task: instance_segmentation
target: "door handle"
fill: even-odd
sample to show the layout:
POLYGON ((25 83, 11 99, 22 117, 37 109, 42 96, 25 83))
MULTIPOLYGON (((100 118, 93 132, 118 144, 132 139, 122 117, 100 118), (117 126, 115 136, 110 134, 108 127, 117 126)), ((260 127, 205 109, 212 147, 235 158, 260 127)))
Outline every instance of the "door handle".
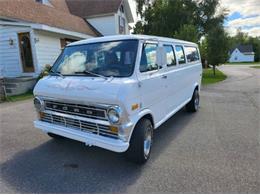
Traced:
POLYGON ((163 80, 164 79, 167 79, 167 75, 162 75, 163 80))

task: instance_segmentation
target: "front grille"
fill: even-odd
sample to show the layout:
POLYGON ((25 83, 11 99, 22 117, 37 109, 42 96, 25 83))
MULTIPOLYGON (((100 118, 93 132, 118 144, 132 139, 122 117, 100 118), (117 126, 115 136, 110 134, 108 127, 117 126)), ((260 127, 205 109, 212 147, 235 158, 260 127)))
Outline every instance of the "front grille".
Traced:
POLYGON ((71 128, 77 130, 81 131, 95 134, 108 137, 114 138, 118 138, 117 134, 113 132, 110 131, 109 126, 85 121, 71 118, 57 115, 53 114, 45 113, 41 113, 40 116, 40 120, 46 122, 62 126, 71 128))
POLYGON ((67 103, 58 102, 47 100, 45 100, 45 109, 57 112, 62 113, 73 115, 86 117, 89 118, 103 120, 107 120, 106 111, 106 109, 102 108, 96 108, 98 107, 84 105, 67 103))

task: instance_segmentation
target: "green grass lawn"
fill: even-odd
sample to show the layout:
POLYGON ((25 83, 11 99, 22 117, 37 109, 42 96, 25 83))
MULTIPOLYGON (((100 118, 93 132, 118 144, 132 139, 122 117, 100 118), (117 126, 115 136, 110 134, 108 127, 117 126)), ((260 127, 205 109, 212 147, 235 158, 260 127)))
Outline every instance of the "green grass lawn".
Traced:
POLYGON ((259 64, 260 66, 260 62, 228 62, 224 64, 227 65, 254 65, 257 64, 255 65, 259 64))
POLYGON ((214 77, 213 73, 213 69, 209 68, 207 69, 203 69, 202 84, 204 85, 211 84, 225 80, 227 77, 226 75, 217 69, 216 70, 216 74, 214 77))
POLYGON ((260 69, 260 66, 251 66, 251 68, 255 68, 260 69))
POLYGON ((28 99, 33 98, 33 94, 31 91, 20 95, 8 96, 7 95, 6 101, 10 102, 14 102, 17 101, 24 100, 28 99))

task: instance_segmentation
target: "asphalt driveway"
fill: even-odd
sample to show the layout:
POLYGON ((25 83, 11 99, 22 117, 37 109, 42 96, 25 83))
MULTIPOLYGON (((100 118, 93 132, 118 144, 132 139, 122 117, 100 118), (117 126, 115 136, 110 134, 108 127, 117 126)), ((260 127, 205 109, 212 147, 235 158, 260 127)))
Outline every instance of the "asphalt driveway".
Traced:
POLYGON ((55 141, 33 127, 33 122, 35 115, 32 100, 28 100, 15 103, 8 103, 0 104, 0 193, 7 193, 260 193, 260 114, 259 110, 260 104, 260 69, 255 69, 244 66, 224 66, 220 68, 228 75, 228 79, 220 83, 207 86, 202 89, 201 96, 201 107, 199 112, 195 114, 188 114, 183 109, 170 119, 155 132, 153 149, 149 162, 143 166, 136 165, 126 161, 122 155, 94 147, 86 147, 81 143, 69 140, 55 141))

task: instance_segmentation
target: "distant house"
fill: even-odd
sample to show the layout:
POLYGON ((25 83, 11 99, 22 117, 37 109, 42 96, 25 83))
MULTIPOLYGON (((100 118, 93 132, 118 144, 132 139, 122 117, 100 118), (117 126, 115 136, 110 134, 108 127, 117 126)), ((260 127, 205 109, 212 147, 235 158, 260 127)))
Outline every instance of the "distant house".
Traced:
POLYGON ((4 78, 4 84, 6 93, 10 95, 22 93, 32 88, 38 76, 46 64, 52 65, 66 44, 74 41, 98 36, 114 34, 129 34, 128 23, 133 21, 131 11, 127 0, 74 0, 76 1, 64 0, 0 0, 0 78, 4 78))
POLYGON ((239 45, 237 46, 230 51, 230 55, 229 62, 254 62, 254 53, 252 45, 239 45))
POLYGON ((71 13, 80 17, 83 18, 103 35, 106 36, 106 35, 125 34, 130 34, 130 28, 128 24, 134 22, 133 15, 130 8, 129 1, 127 0, 66 0, 69 9, 71 13))

